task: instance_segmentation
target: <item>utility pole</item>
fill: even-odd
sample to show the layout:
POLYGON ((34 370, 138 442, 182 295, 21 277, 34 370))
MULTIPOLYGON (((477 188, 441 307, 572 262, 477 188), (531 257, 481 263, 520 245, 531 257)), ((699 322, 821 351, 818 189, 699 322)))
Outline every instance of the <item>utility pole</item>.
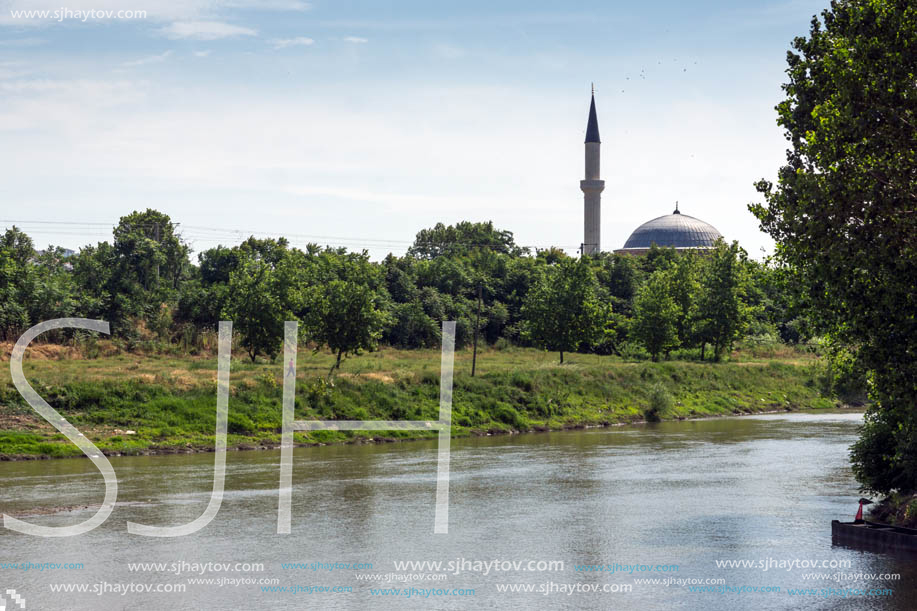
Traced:
POLYGON ((477 293, 478 299, 475 323, 473 343, 473 358, 471 376, 474 377, 476 368, 476 360, 479 325, 482 297, 482 284, 479 279, 477 293))

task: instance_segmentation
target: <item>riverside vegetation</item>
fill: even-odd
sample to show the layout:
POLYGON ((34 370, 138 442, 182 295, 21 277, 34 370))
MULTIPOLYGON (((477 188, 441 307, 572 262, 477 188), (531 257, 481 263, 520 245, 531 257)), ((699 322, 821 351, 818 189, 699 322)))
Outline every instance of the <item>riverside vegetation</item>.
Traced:
MULTIPOLYGON (((282 346, 284 320, 298 320, 301 344, 296 418, 324 420, 435 420, 438 413, 440 327, 444 320, 456 321, 456 368, 453 431, 458 436, 784 409, 827 407, 856 395, 863 386, 855 358, 808 332, 805 315, 783 268, 749 259, 737 243, 720 242, 706 255, 656 248, 640 258, 606 253, 574 259, 558 249, 533 251, 514 242, 513 234, 487 223, 464 222, 421 230, 405 255, 372 262, 366 254, 308 244, 301 250, 282 238, 249 239, 234 247, 219 246, 199 253, 196 265, 170 217, 151 209, 121 217, 112 240, 69 254, 56 247, 37 252, 28 236, 14 227, 0 237, 0 340, 15 341, 29 326, 58 317, 82 317, 109 321, 113 335, 107 338, 71 329, 43 333, 26 355, 26 373, 38 393, 108 454, 205 450, 213 447, 216 390, 215 321, 233 320, 234 348, 228 442, 234 447, 271 447, 279 444, 283 369, 277 358, 282 346), (478 376, 470 376, 474 341, 478 347, 478 376)), ((8 457, 78 455, 78 450, 31 411, 8 381, 8 369, 0 376, 0 453, 8 457)), ((298 443, 324 443, 398 438, 419 433, 297 432, 298 443)))
MULTIPOLYGON (((728 362, 675 361, 659 362, 626 360, 615 356, 574 354, 563 365, 542 350, 512 347, 479 351, 477 376, 470 377, 471 350, 456 351, 452 434, 459 436, 608 425, 618 423, 837 406, 838 400, 825 396, 825 369, 818 357, 809 351, 778 346, 735 351, 728 362)), ((74 349, 39 344, 27 349, 23 370, 35 390, 108 455, 203 451, 214 448, 216 357, 212 355, 194 357, 159 354, 117 353, 107 340, 95 348, 106 356, 86 358, 74 349)), ((299 352, 296 406, 296 419, 437 419, 439 390, 439 351, 386 349, 352 358, 345 372, 329 382, 325 374, 337 356, 329 352, 299 352)), ((262 360, 253 363, 239 350, 232 361, 228 446, 241 449, 280 445, 282 365, 262 360)), ((0 382, 0 459, 81 456, 80 451, 38 416, 18 395, 4 366, 0 382)), ((297 444, 348 443, 426 437, 424 432, 318 431, 294 434, 297 444)))

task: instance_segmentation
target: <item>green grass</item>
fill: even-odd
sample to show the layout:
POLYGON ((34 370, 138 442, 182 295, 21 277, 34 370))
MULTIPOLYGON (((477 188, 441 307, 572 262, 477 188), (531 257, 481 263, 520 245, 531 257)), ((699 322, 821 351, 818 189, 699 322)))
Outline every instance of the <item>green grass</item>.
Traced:
MULTIPOLYGON (((819 365, 811 354, 788 353, 766 359, 753 355, 734 354, 729 362, 719 364, 695 362, 627 362, 616 357, 573 354, 560 366, 556 354, 516 348, 479 352, 477 377, 470 377, 470 350, 456 353, 453 414, 453 435, 553 429, 644 420, 655 396, 664 391, 673 399, 665 418, 698 417, 772 410, 836 407, 836 401, 820 396, 816 380, 819 365)), ((107 454, 205 450, 214 446, 216 358, 121 354, 97 359, 38 360, 26 357, 25 372, 35 390, 107 454)), ((323 382, 333 356, 300 351, 295 411, 297 419, 365 420, 369 419, 434 420, 438 418, 440 352, 385 350, 347 360, 332 386, 323 382)), ((230 447, 276 446, 280 442, 282 363, 256 362, 234 356, 232 365, 229 428, 230 447)), ((81 452, 28 407, 12 386, 6 366, 0 372, 0 457, 73 456, 81 452)), ((296 443, 333 443, 429 436, 421 432, 349 432, 323 431, 295 434, 296 443)))

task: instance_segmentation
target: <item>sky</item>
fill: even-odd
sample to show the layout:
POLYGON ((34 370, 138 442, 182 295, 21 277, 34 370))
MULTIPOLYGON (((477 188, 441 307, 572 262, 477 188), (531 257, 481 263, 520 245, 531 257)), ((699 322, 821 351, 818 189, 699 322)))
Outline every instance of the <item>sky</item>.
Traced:
POLYGON ((56 1, 0 0, 0 229, 15 224, 32 235, 38 248, 53 244, 75 249, 110 237, 119 216, 150 207, 168 213, 196 254, 218 244, 233 245, 248 237, 287 236, 296 247, 311 242, 368 250, 373 258, 404 253, 418 231, 439 222, 486 221, 513 232, 518 244, 576 252, 583 236, 583 146, 590 91, 593 82, 602 143, 602 248, 619 249, 636 226, 675 209, 710 223, 758 259, 774 247, 746 206, 760 198, 752 185, 761 178, 773 180, 788 148, 773 107, 783 98, 787 50, 794 36, 806 35, 811 18, 826 7, 829 0, 461 1, 138 0, 56 1), (50 10, 48 17, 24 17, 21 10, 50 10))

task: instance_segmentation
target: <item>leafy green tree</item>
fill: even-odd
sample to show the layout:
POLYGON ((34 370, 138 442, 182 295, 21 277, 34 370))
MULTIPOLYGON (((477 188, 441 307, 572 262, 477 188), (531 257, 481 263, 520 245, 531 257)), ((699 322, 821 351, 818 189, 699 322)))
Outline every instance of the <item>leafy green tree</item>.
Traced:
POLYGON ((597 278, 602 286, 606 288, 612 301, 615 312, 629 316, 632 312, 634 297, 640 284, 640 271, 635 261, 635 257, 630 255, 611 254, 605 256, 602 261, 602 265, 597 271, 597 278))
POLYGON ((376 295, 369 285, 347 280, 333 280, 325 284, 311 287, 308 299, 308 312, 306 316, 306 327, 308 336, 318 347, 327 346, 337 358, 329 373, 329 379, 340 366, 343 355, 358 354, 364 350, 373 350, 377 347, 387 320, 386 315, 376 302, 376 295))
POLYGON ((645 273, 650 274, 660 269, 666 269, 674 265, 679 256, 677 250, 671 247, 659 247, 654 242, 646 254, 639 258, 639 263, 645 273))
POLYGON ((683 348, 692 347, 695 336, 694 323, 697 313, 697 302, 700 296, 700 287, 697 257, 694 253, 681 253, 670 269, 668 275, 669 292, 677 308, 677 315, 675 325, 678 344, 683 348))
POLYGON ((187 265, 188 247, 182 243, 169 216, 152 209, 148 209, 144 212, 134 212, 121 218, 113 232, 114 238, 113 246, 120 262, 119 274, 129 276, 129 280, 138 284, 150 296, 154 295, 162 301, 170 290, 177 289, 184 270, 187 265))
POLYGON ((747 307, 744 301, 745 291, 745 253, 735 241, 729 246, 720 238, 706 263, 701 282, 701 296, 697 305, 697 322, 698 336, 701 342, 712 344, 714 360, 720 360, 724 352, 730 350, 734 341, 740 337, 746 325, 748 316, 747 307))
POLYGON ((393 308, 392 315, 393 322, 386 332, 385 337, 389 344, 401 348, 434 348, 440 340, 440 332, 434 319, 425 313, 423 306, 415 301, 410 303, 396 304, 393 308))
POLYGON ((528 293, 522 313, 525 324, 525 334, 532 341, 548 350, 558 351, 562 364, 564 352, 575 351, 582 346, 589 346, 600 338, 611 309, 599 301, 596 295, 596 279, 587 261, 566 258, 555 265, 548 267, 545 274, 528 293))
POLYGON ((783 86, 788 97, 777 106, 778 120, 790 142, 786 164, 779 169, 777 185, 762 181, 756 184, 766 203, 750 206, 763 228, 777 241, 777 255, 794 271, 796 283, 805 288, 816 328, 857 351, 857 361, 870 371, 872 405, 862 434, 852 453, 854 472, 864 489, 881 493, 917 490, 917 296, 913 283, 917 275, 917 86, 917 7, 912 0, 853 0, 834 3, 812 22, 808 37, 796 37, 787 56, 789 82, 783 86))
POLYGON ((68 257, 62 247, 50 247, 36 255, 32 263, 32 278, 29 289, 29 316, 31 325, 55 318, 74 316, 78 309, 77 292, 73 277, 68 268, 68 257))
POLYGON ((14 226, 6 231, 0 238, 0 335, 5 339, 14 339, 29 326, 29 307, 32 270, 30 262, 34 254, 33 244, 29 237, 14 226))
POLYGON ((120 287, 117 282, 117 256, 109 242, 100 242, 96 246, 88 245, 80 249, 79 253, 70 258, 73 279, 77 287, 77 296, 80 314, 86 317, 103 319, 113 323, 120 321, 117 303, 120 295, 120 287))
POLYGON ((237 269, 230 273, 228 302, 224 306, 223 317, 233 321, 233 328, 241 337, 241 343, 254 363, 258 354, 266 354, 273 361, 278 353, 283 340, 286 315, 282 307, 282 299, 276 292, 274 272, 269 263, 249 257, 245 258, 237 269))
POLYGON ((71 261, 79 295, 79 309, 87 315, 103 318, 111 323, 116 334, 129 335, 134 333, 133 324, 135 320, 142 320, 154 327, 165 311, 171 311, 176 304, 189 268, 188 247, 181 240, 168 216, 152 209, 141 212, 134 212, 121 218, 114 230, 114 243, 105 242, 83 248, 71 261))
POLYGON ((455 257, 480 249, 516 256, 524 254, 527 250, 517 246, 514 241, 512 232, 496 229, 491 221, 476 223, 464 221, 452 226, 437 223, 432 229, 424 229, 417 233, 413 244, 408 251, 408 256, 423 259, 433 259, 443 255, 455 257))
POLYGON ((671 280, 672 274, 667 270, 660 269, 652 274, 638 291, 634 300, 634 316, 631 328, 632 335, 644 345, 654 361, 658 360, 660 354, 665 353, 678 346, 678 325, 680 310, 673 296, 671 280))

